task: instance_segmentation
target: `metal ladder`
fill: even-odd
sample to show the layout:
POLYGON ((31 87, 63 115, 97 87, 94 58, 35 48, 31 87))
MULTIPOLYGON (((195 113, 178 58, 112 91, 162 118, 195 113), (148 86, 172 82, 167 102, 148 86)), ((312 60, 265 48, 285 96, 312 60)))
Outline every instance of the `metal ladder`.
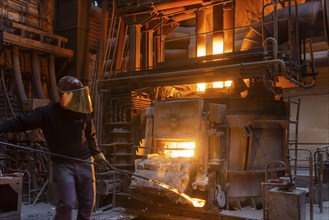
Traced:
POLYGON ((288 99, 289 106, 290 104, 290 108, 291 110, 291 106, 294 105, 296 106, 296 113, 294 118, 292 120, 290 114, 289 125, 289 136, 288 143, 289 149, 292 145, 294 152, 294 157, 289 160, 294 161, 294 165, 293 166, 294 170, 293 175, 295 178, 297 175, 297 169, 298 151, 298 127, 299 123, 300 105, 301 101, 300 98, 296 101, 290 99, 290 96, 288 99), (291 140, 290 130, 291 131, 290 127, 294 127, 292 128, 293 130, 294 136, 291 140))

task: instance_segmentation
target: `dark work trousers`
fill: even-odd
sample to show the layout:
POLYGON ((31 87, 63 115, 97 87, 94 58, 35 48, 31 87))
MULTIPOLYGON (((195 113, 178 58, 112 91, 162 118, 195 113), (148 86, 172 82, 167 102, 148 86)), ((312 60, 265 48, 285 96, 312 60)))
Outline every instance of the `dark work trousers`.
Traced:
POLYGON ((56 163, 54 161, 53 166, 54 181, 56 184, 56 188, 58 196, 58 203, 56 207, 56 211, 55 220, 71 220, 72 214, 72 210, 76 208, 76 205, 78 205, 78 209, 77 220, 92 220, 92 212, 94 207, 95 201, 95 182, 94 169, 93 165, 88 163, 76 161, 68 161, 70 162, 56 163))

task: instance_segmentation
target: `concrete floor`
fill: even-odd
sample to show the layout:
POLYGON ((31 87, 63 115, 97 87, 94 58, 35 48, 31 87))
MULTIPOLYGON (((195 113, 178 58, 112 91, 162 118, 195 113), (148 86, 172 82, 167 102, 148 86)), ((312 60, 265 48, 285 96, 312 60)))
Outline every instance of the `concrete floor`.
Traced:
MULTIPOLYGON (((323 204, 323 213, 320 213, 320 209, 316 203, 313 207, 313 220, 329 220, 329 201, 325 201, 323 204)), ((309 204, 306 204, 306 220, 310 220, 310 208, 309 204)))
MULTIPOLYGON (((22 206, 21 215, 21 220, 53 220, 53 219, 55 215, 55 206, 52 205, 48 203, 39 203, 35 205, 24 205, 22 206)), ((103 213, 95 212, 93 215, 93 220, 106 220, 126 220, 135 218, 135 216, 129 216, 129 214, 124 214, 124 210, 119 208, 107 212, 106 214, 106 218, 105 219, 103 213)), ((76 220, 77 210, 73 210, 72 215, 72 220, 76 220)))
MULTIPOLYGON (((21 220, 52 220, 54 216, 55 211, 55 207, 53 205, 45 203, 39 203, 35 205, 22 205, 21 220)), ((99 213, 97 212, 93 214, 93 220, 124 220, 133 219, 137 217, 131 214, 125 213, 125 209, 121 208, 115 208, 115 209, 107 211, 103 213, 99 213)), ((314 205, 314 215, 313 220, 329 220, 329 201, 325 201, 324 206, 323 213, 320 213, 320 210, 317 205, 314 205)), ((306 206, 306 220, 310 220, 310 207, 308 203, 306 206)), ((178 218, 169 217, 171 218, 160 218, 163 219, 185 219, 187 218, 176 217, 178 218)), ((76 210, 73 211, 74 220, 76 219, 76 210)))

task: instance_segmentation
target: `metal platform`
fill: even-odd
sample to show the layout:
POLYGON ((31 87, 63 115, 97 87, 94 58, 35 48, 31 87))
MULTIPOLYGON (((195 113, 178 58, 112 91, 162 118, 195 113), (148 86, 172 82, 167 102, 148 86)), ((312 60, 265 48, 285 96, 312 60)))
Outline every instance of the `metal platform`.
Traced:
POLYGON ((67 38, 54 34, 50 33, 31 27, 18 23, 14 22, 10 22, 10 25, 2 32, 0 32, 0 40, 5 43, 14 45, 22 47, 22 48, 35 50, 51 54, 62 57, 72 58, 74 53, 73 50, 64 47, 68 40, 67 38))

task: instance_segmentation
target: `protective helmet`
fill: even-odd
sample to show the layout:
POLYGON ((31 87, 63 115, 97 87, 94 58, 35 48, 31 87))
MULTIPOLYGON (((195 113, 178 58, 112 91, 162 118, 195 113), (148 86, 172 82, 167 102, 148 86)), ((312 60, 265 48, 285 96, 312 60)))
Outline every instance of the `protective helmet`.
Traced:
POLYGON ((89 90, 88 86, 83 86, 82 82, 76 78, 71 76, 65 76, 59 80, 58 87, 58 89, 60 97, 60 104, 63 108, 68 109, 72 111, 83 113, 90 113, 93 111, 92 106, 91 99, 89 94, 89 90))

